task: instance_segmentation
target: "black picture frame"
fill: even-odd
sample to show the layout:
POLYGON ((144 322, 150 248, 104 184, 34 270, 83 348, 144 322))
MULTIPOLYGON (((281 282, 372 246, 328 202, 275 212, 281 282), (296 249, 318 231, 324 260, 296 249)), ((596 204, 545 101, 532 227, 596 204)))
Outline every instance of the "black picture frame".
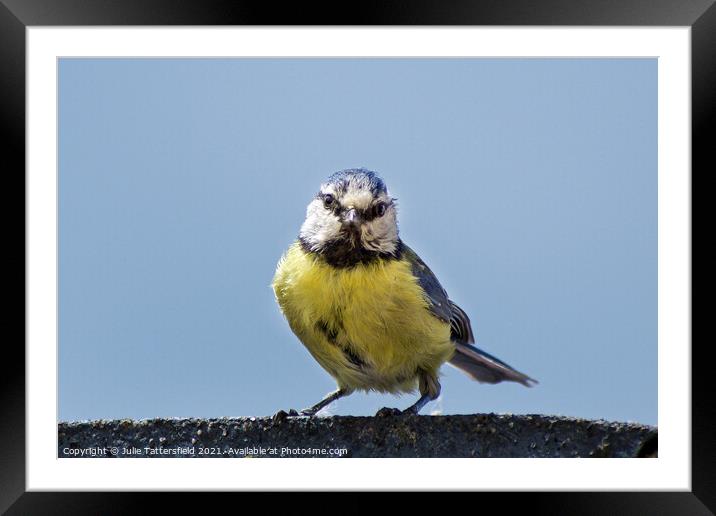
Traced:
MULTIPOLYGON (((25 28, 33 26, 142 25, 515 25, 610 26, 691 26, 692 62, 692 175, 705 175, 716 169, 708 135, 713 128, 716 99, 716 11, 713 0, 454 0, 447 2, 424 0, 385 0, 350 3, 299 2, 276 4, 267 1, 189 0, 181 3, 167 0, 0 0, 0 113, 4 131, 3 156, 8 178, 20 178, 25 168, 25 28)), ((510 503, 526 503, 531 513, 562 514, 713 514, 716 509, 716 434, 713 429, 715 406, 712 402, 707 344, 692 342, 692 492, 611 492, 571 493, 540 492, 479 495, 510 498, 510 503)), ((0 430, 0 510, 12 514, 129 514, 143 511, 147 498, 160 496, 137 493, 25 492, 25 352, 18 340, 5 341, 0 430)), ((184 494, 161 496, 165 511, 186 503, 184 494)))

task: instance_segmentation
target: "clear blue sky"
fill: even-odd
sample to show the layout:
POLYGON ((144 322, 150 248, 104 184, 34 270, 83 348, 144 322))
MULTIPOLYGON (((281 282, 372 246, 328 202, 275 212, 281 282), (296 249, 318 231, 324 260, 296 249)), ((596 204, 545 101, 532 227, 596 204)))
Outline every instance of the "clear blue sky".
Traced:
MULTIPOLYGON (((379 172, 398 201, 401 236, 429 264, 451 296, 470 315, 479 346, 540 381, 532 390, 513 383, 483 386, 446 364, 441 399, 423 411, 540 413, 657 423, 657 61, 653 59, 126 59, 60 59, 59 70, 59 419, 260 416, 312 404, 336 386, 291 332, 278 309, 269 286, 278 258, 296 236, 308 202, 326 176, 339 169, 363 166, 379 172)), ((333 404, 331 414, 368 415, 385 406, 408 407, 414 398, 359 394, 333 404)))

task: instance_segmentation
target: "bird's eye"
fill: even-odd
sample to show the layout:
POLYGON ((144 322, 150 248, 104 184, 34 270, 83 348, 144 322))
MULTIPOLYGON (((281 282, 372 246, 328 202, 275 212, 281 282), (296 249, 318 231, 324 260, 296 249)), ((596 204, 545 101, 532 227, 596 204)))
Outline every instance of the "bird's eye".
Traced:
POLYGON ((374 209, 374 212, 377 217, 381 217, 385 214, 386 210, 387 209, 386 204, 381 202, 376 205, 374 209))
POLYGON ((335 199, 333 195, 329 194, 325 194, 323 198, 324 204, 325 207, 328 208, 332 207, 334 205, 335 199))

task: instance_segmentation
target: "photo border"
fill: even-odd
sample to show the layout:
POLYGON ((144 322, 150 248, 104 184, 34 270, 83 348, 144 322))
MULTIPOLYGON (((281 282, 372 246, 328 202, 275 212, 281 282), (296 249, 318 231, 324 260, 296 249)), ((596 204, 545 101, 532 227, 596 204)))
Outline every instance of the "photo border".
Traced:
MULTIPOLYGON (((393 1, 346 10, 344 6, 300 3, 286 8, 260 2, 185 2, 124 0, 121 4, 110 0, 85 1, 59 0, 4 0, 0 7, 0 50, 3 124, 6 128, 5 153, 15 167, 25 169, 25 30, 27 26, 147 25, 518 25, 690 26, 692 41, 692 171, 715 169, 706 130, 713 125, 716 75, 716 9, 711 1, 558 1, 508 0, 499 3, 460 1, 441 6, 439 2, 415 1, 408 3, 393 1)), ((710 376, 707 372, 706 346, 692 345, 692 493, 533 493, 519 496, 533 510, 549 513, 578 511, 582 514, 652 512, 663 514, 708 514, 715 505, 716 445, 713 441, 714 408, 710 398, 710 376)), ((143 503, 146 494, 94 493, 25 493, 25 356, 18 343, 6 345, 6 364, 14 364, 14 370, 5 371, 3 387, 3 422, 0 428, 3 446, 0 450, 0 511, 12 506, 11 513, 24 514, 65 512, 61 508, 95 512, 127 512, 143 503)), ((172 493, 172 499, 181 502, 182 497, 172 493)))

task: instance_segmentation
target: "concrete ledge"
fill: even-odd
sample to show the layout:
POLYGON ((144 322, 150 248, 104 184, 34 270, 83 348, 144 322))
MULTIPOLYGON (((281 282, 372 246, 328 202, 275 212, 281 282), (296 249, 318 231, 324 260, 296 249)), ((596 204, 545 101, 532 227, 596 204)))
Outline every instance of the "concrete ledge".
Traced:
POLYGON ((361 417, 339 416, 320 418, 292 417, 282 411, 271 418, 164 419, 138 420, 106 420, 75 422, 63 422, 58 425, 58 457, 65 457, 287 457, 601 457, 623 457, 656 456, 657 428, 634 423, 623 423, 539 415, 501 415, 491 414, 428 416, 391 416, 361 417))

